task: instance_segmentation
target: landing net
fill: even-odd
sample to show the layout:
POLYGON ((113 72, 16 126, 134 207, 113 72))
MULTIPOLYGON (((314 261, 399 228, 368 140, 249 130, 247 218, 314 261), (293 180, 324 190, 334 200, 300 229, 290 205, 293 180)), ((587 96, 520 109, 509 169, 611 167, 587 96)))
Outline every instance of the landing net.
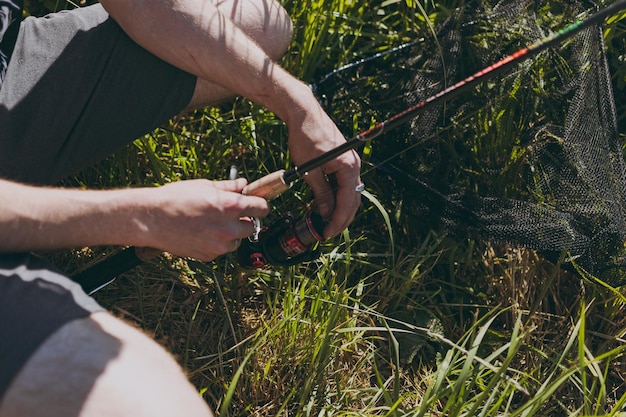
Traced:
MULTIPOLYGON (((443 228, 451 232, 535 249, 550 260, 576 266, 609 284, 620 285, 626 282, 626 222, 625 215, 626 171, 618 131, 614 101, 601 27, 591 27, 516 68, 420 116, 371 143, 364 159, 364 174, 369 188, 384 190, 389 206, 401 202, 405 213, 427 228, 443 228)), ((316 93, 344 131, 357 133, 375 121, 382 121, 500 59, 597 10, 590 2, 494 1, 469 1, 465 7, 454 12, 437 31, 436 37, 428 36, 376 58, 363 61, 330 74, 314 85, 316 93)))

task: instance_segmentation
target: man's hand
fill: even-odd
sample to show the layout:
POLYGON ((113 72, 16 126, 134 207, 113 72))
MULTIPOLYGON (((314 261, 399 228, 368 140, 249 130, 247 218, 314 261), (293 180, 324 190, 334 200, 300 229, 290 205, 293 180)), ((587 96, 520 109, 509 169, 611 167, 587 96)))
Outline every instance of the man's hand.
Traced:
POLYGON ((267 201, 260 197, 245 196, 240 193, 246 183, 245 178, 233 181, 214 182, 207 180, 181 181, 160 187, 94 191, 86 190, 36 187, 0 180, 0 251, 9 252, 71 248, 98 245, 130 245, 156 248, 181 256, 191 257, 207 262, 220 255, 237 249, 240 240, 253 233, 253 225, 250 217, 264 217, 270 211, 267 201))
MULTIPOLYGON (((345 139, 331 120, 324 112, 307 85, 298 80, 273 61, 258 44, 272 44, 271 39, 251 39, 240 26, 263 37, 264 31, 250 30, 256 20, 233 21, 220 10, 228 10, 230 6, 217 7, 212 1, 202 0, 171 1, 166 0, 100 0, 104 7, 133 40, 162 59, 199 77, 190 107, 214 103, 217 97, 211 94, 217 86, 229 93, 224 96, 240 95, 265 106, 285 122, 289 130, 289 148, 295 164, 301 164, 343 143, 345 139)), ((352 221, 360 203, 360 194, 354 190, 360 182, 359 176, 360 162, 355 152, 349 152, 306 175, 305 179, 312 187, 320 214, 329 220, 324 232, 326 238, 339 234, 352 221), (338 187, 335 191, 328 181, 331 177, 338 187)), ((267 1, 259 3, 269 10, 276 10, 279 2, 267 1)), ((248 9, 248 3, 231 2, 234 7, 248 9)), ((274 18, 281 22, 285 20, 284 13, 277 13, 274 18)), ((291 25, 284 22, 283 26, 288 26, 290 31, 291 25)))
POLYGON ((267 201, 262 198, 242 195, 241 191, 247 183, 244 178, 233 181, 215 182, 204 180, 181 181, 151 190, 154 198, 153 208, 143 215, 137 216, 136 223, 145 233, 145 238, 135 244, 139 246, 158 248, 176 255, 190 257, 204 261, 209 261, 223 254, 236 250, 243 239, 251 235, 255 229, 251 217, 261 218, 268 214, 269 208, 267 201))
MULTIPOLYGON (((349 151, 327 163, 320 169, 313 170, 303 177, 310 186, 315 196, 315 204, 318 211, 329 223, 325 226, 324 237, 329 238, 338 234, 346 228, 352 221, 361 202, 361 194, 354 189, 361 183, 360 176, 360 160, 356 152, 349 151)), ((289 147, 292 158, 297 165, 304 163, 346 142, 344 137, 329 117, 323 110, 308 87, 303 85, 304 89, 291 95, 298 98, 298 106, 292 107, 285 117, 289 132, 289 147)))

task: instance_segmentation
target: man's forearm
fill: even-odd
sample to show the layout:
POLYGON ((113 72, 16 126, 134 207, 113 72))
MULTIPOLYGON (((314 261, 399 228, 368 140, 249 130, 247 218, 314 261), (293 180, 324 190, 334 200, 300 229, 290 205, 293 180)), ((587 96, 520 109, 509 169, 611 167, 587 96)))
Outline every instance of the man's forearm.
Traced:
POLYGON ((139 221, 131 215, 138 208, 137 190, 92 191, 35 187, 0 180, 0 251, 7 252, 66 248, 105 244, 130 244, 131 236, 136 235, 140 225, 139 221))
MULTIPOLYGON (((198 76, 204 84, 216 85, 236 95, 242 95, 268 108, 287 124, 289 136, 288 144, 291 158, 297 166, 346 142, 344 136, 322 108, 309 87, 289 74, 277 64, 232 21, 220 13, 211 0, 100 0, 108 12, 137 43, 169 63, 198 76)), ((347 227, 354 217, 360 203, 360 194, 354 191, 359 184, 360 161, 356 152, 346 152, 325 164, 322 168, 308 172, 304 179, 312 188, 320 215, 329 220, 324 232, 325 237, 334 236, 347 227), (336 179, 337 187, 331 187, 327 179, 330 175, 336 179)))
POLYGON ((267 107, 289 124, 294 108, 293 103, 302 95, 297 92, 307 89, 305 85, 294 78, 267 56, 264 51, 229 19, 221 13, 210 0, 187 0, 183 1, 167 0, 101 0, 102 5, 121 26, 127 34, 139 44, 162 59, 205 80, 220 86, 236 94, 244 96, 267 107))
POLYGON ((115 190, 83 190, 34 187, 0 180, 0 252, 11 252, 79 247, 97 245, 132 245, 159 249, 173 254, 208 261, 234 249, 242 239, 253 233, 254 227, 251 217, 265 217, 269 210, 268 202, 261 197, 245 196, 240 193, 246 184, 244 178, 233 181, 213 181, 200 179, 176 182, 159 187, 119 189, 115 190))

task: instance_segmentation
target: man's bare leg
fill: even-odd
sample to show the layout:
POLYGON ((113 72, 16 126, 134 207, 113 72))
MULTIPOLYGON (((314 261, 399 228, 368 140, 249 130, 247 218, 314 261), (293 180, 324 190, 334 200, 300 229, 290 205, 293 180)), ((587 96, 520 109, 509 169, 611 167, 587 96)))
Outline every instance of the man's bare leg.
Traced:
POLYGON ((88 318, 71 321, 65 325, 44 342, 27 363, 10 386, 0 407, 0 417, 28 416, 33 417, 50 417, 131 416, 135 417, 196 416, 208 417, 213 415, 207 405, 187 379, 184 373, 172 357, 154 341, 141 332, 106 313, 94 313, 88 318))
MULTIPOLYGON (((293 29, 291 18, 278 2, 271 0, 213 0, 215 4, 224 16, 228 18, 261 47, 271 59, 277 60, 281 58, 287 50, 292 39, 293 29)), ((193 96, 188 108, 193 109, 216 104, 223 100, 234 97, 233 93, 221 87, 204 80, 199 79, 193 96)))

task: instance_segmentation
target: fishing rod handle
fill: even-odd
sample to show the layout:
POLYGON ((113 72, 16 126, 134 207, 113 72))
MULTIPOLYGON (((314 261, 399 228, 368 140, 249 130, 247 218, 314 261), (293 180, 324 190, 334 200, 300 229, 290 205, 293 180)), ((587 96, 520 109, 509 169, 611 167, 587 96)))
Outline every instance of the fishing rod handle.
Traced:
POLYGON ((285 170, 281 169, 265 176, 247 185, 242 191, 242 195, 262 197, 269 201, 278 196, 289 189, 290 185, 284 179, 285 170))

